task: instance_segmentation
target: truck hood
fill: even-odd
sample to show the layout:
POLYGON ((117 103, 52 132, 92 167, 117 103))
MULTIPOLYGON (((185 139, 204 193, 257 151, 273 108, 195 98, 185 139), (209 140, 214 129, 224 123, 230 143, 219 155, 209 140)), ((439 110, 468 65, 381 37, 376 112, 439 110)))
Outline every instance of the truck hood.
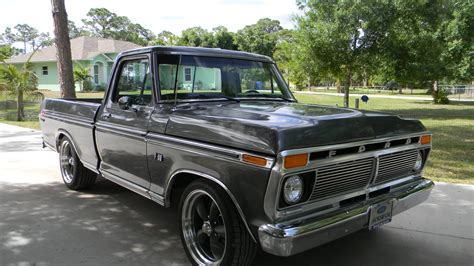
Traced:
POLYGON ((243 101, 239 103, 199 103, 180 105, 172 112, 166 127, 166 134, 250 151, 273 155, 283 150, 303 148, 358 141, 426 131, 424 127, 418 120, 402 118, 396 115, 377 112, 370 112, 352 109, 328 106, 281 102, 243 101))

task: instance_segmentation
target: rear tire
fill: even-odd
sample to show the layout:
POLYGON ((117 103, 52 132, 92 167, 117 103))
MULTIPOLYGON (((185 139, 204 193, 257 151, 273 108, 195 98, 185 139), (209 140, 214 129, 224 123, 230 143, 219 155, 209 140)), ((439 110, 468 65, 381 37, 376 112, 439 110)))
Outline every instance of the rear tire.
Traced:
POLYGON ((257 249, 257 245, 253 240, 237 212, 233 203, 225 192, 220 188, 202 180, 197 180, 188 185, 184 191, 180 199, 178 215, 179 215, 180 233, 183 246, 189 259, 193 265, 250 265, 254 259, 257 249))
POLYGON ((61 174, 64 183, 69 189, 76 190, 80 190, 90 186, 95 183, 96 177, 97 179, 97 174, 90 170, 84 167, 84 166, 80 161, 75 150, 73 145, 70 139, 65 136, 61 141, 59 151, 59 158, 61 174))

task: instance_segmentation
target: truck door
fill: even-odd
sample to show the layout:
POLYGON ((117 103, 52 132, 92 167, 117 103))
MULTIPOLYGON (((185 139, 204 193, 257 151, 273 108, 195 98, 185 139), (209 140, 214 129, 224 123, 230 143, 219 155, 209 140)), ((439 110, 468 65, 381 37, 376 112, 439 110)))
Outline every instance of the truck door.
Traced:
POLYGON ((117 66, 106 97, 101 110, 98 115, 96 125, 96 140, 98 152, 101 158, 100 169, 104 177, 129 188, 139 193, 144 193, 150 184, 150 180, 147 165, 145 136, 147 132, 148 121, 153 110, 153 83, 151 79, 150 61, 148 56, 123 57, 117 66))

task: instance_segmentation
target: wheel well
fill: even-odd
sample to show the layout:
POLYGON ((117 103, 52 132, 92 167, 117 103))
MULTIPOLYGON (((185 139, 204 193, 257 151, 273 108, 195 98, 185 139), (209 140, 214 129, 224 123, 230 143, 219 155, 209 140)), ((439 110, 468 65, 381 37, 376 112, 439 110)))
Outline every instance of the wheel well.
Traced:
POLYGON ((180 198, 182 193, 186 187, 187 186, 194 181, 198 179, 206 179, 202 177, 194 174, 188 173, 179 173, 172 179, 172 183, 170 185, 171 187, 169 195, 167 200, 168 201, 166 205, 169 206, 177 206, 179 203, 180 198))
POLYGON ((63 133, 59 133, 56 141, 56 150, 59 150, 59 146, 62 140, 66 135, 63 133))
MULTIPOLYGON (((165 194, 165 206, 175 208, 178 206, 181 196, 184 191, 185 187, 195 180, 201 180, 217 187, 225 190, 227 189, 221 185, 217 182, 209 178, 204 177, 197 174, 182 172, 173 177, 172 180, 167 189, 168 193, 165 194)), ((252 232, 249 227, 246 219, 236 200, 230 192, 226 191, 227 196, 229 197, 237 211, 241 220, 244 224, 248 232, 251 236, 254 242, 258 243, 252 232)))

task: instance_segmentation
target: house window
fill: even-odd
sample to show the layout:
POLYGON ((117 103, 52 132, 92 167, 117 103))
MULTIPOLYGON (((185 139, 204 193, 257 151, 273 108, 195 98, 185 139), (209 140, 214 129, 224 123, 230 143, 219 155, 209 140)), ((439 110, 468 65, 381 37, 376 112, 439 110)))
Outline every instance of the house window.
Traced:
POLYGON ((184 81, 191 81, 191 68, 184 68, 184 81))
POLYGON ((48 75, 48 66, 42 66, 42 75, 48 75))
POLYGON ((98 65, 94 65, 93 69, 94 77, 94 82, 95 84, 99 84, 99 67, 98 65))

